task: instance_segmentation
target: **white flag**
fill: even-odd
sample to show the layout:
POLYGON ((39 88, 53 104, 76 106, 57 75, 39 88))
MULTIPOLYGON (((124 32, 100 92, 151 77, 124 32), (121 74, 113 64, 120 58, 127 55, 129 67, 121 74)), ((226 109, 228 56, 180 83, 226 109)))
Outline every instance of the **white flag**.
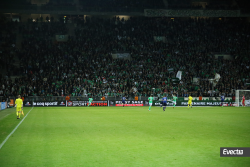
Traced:
POLYGON ((217 86, 216 85, 221 77, 220 78, 220 74, 216 73, 215 76, 214 80, 213 81, 213 86, 217 86))
POLYGON ((215 78, 214 79, 218 82, 220 78, 220 74, 216 73, 215 76, 215 78))
POLYGON ((178 71, 176 75, 176 78, 180 78, 178 79, 181 80, 182 72, 183 71, 178 71))

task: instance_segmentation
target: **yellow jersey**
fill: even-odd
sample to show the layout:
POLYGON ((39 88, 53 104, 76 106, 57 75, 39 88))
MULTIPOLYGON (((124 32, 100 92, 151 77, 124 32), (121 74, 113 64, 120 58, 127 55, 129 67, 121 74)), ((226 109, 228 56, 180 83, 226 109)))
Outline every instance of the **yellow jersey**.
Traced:
POLYGON ((192 98, 193 99, 190 95, 188 98, 189 103, 190 102, 192 102, 192 98))
POLYGON ((17 107, 22 107, 23 103, 22 99, 18 98, 18 100, 17 98, 15 102, 16 106, 17 107))

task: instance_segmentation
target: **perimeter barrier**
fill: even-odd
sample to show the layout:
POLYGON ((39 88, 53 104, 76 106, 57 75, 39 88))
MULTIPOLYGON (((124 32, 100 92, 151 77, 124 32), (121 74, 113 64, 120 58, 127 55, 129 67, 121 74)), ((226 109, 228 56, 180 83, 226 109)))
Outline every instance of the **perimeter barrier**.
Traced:
MULTIPOLYGON (((84 100, 76 101, 71 100, 67 101, 63 100, 61 101, 35 101, 31 102, 27 101, 24 101, 24 107, 39 107, 58 106, 70 107, 83 106, 88 106, 89 101, 88 100, 84 100)), ((121 100, 114 100, 98 101, 94 100, 93 102, 92 100, 91 106, 123 106, 121 100)), ((220 106, 222 102, 218 101, 193 101, 192 104, 194 106, 220 106)), ((125 106, 149 106, 149 102, 145 100, 126 100, 125 102, 125 106)), ((177 100, 176 106, 187 106, 188 101, 180 100, 179 101, 177 100)), ((223 101, 223 106, 234 106, 235 104, 235 102, 229 101, 225 101, 224 103, 223 101)), ((157 101, 153 101, 153 106, 159 106, 161 105, 161 101, 155 100, 157 101)), ((169 100, 167 102, 167 106, 173 106, 173 101, 169 100)))

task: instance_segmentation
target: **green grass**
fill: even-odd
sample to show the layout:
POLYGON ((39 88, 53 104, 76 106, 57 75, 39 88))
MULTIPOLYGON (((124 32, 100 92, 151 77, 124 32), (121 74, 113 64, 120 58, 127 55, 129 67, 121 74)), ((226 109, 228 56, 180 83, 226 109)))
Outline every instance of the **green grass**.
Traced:
MULTIPOLYGON (((250 147, 250 108, 222 107, 196 107, 189 109, 185 107, 167 108, 164 113, 160 107, 152 107, 150 112, 146 107, 66 107, 35 107, 30 113, 14 133, 8 140, 0 150, 0 167, 16 166, 21 167, 38 166, 75 166, 94 167, 98 166, 117 167, 130 167, 134 166, 138 167, 187 166, 250 166, 250 157, 220 157, 220 147, 250 147)), ((14 109, 0 111, 0 144, 21 120, 16 120, 14 109), (2 111, 9 112, 9 115, 3 116, 2 111)), ((24 108, 26 114, 32 108, 24 108)))

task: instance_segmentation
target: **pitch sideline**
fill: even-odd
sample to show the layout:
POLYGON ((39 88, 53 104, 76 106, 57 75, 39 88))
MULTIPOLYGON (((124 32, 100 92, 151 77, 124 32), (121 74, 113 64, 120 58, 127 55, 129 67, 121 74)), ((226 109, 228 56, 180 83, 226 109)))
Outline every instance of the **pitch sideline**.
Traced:
POLYGON ((16 130, 25 119, 33 108, 33 106, 30 110, 25 116, 13 130, 6 138, 0 145, 0 150, 2 148, 5 143, 6 143, 9 138, 16 130))

